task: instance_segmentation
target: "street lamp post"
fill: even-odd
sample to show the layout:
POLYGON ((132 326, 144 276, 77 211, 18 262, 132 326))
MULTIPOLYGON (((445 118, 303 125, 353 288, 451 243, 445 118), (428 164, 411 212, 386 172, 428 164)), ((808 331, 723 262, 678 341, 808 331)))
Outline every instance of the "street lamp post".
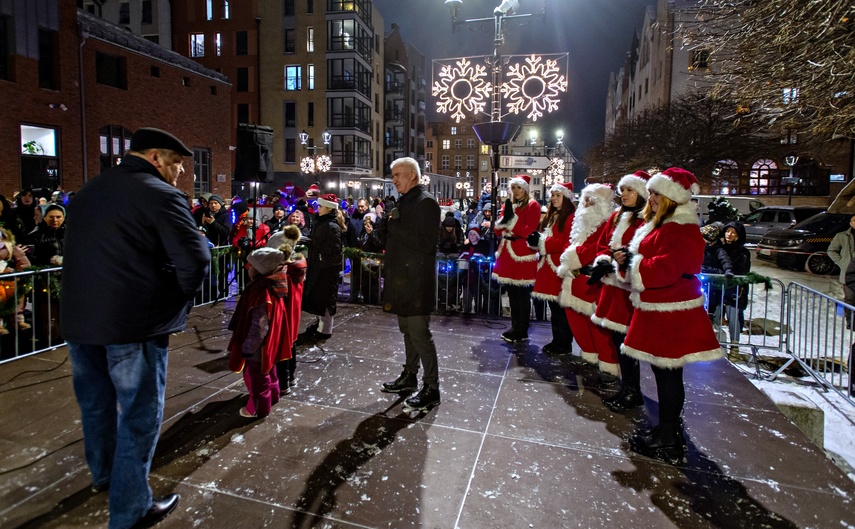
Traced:
MULTIPOLYGON (((318 155, 317 151, 319 147, 315 145, 309 145, 309 134, 304 130, 298 134, 304 151, 308 151, 309 155, 301 158, 300 165, 301 171, 306 174, 324 173, 330 171, 332 167, 332 160, 329 154, 324 154, 318 155)), ((328 151, 331 140, 331 134, 327 131, 322 132, 322 140, 325 151, 328 151)))
POLYGON ((800 179, 793 176, 793 167, 797 163, 799 158, 798 155, 790 154, 785 157, 785 163, 789 168, 789 176, 782 179, 782 180, 788 187, 788 205, 791 205, 792 198, 792 194, 793 186, 799 183, 800 179))
MULTIPOLYGON (((546 190, 554 184, 564 182, 565 170, 565 160, 560 154, 563 148, 564 132, 559 130, 556 134, 556 144, 551 147, 544 142, 542 146, 543 151, 543 155, 550 159, 550 165, 544 172, 543 184, 544 188, 544 198, 546 198, 546 190)), ((537 141, 538 135, 536 130, 532 129, 529 134, 530 144, 533 149, 537 148, 537 141)), ((532 153, 537 154, 536 150, 532 153)), ((541 173, 538 169, 537 173, 541 173)))

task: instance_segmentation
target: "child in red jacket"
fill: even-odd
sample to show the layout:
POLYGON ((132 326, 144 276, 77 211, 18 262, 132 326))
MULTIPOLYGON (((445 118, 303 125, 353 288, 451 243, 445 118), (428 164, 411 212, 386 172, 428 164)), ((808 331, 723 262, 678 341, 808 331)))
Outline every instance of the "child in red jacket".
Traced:
POLYGON ((228 328, 234 332, 227 349, 230 353, 229 368, 236 372, 242 372, 249 394, 247 405, 240 410, 240 416, 265 418, 280 398, 280 388, 275 363, 291 357, 290 341, 291 337, 287 315, 288 277, 284 267, 291 254, 291 247, 284 244, 281 249, 265 247, 253 251, 247 258, 247 263, 250 280, 240 298, 228 328))

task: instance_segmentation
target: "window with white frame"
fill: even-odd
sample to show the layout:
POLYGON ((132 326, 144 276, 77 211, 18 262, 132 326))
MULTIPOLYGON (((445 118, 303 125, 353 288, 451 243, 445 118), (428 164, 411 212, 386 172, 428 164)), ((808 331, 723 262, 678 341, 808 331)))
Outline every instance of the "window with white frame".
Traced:
POLYGON ((206 19, 208 20, 212 20, 213 18, 213 0, 206 0, 206 19))
POLYGON ((772 159, 758 159, 752 164, 752 168, 749 173, 749 182, 750 194, 774 194, 769 189, 778 185, 777 179, 771 179, 771 173, 778 169, 777 164, 772 159))
POLYGON ((455 139, 455 144, 454 142, 455 148, 456 149, 461 149, 463 144, 462 141, 462 139, 455 139))
POLYGON ((466 169, 469 170, 474 170, 476 166, 475 157, 474 155, 467 155, 466 169))
POLYGON ((229 0, 224 0, 223 11, 223 19, 230 19, 230 9, 229 0))
POLYGON ((449 163, 450 159, 449 155, 442 155, 441 160, 441 169, 445 170, 449 170, 450 165, 449 163))
POLYGON ((445 150, 449 150, 451 147, 451 141, 447 139, 446 140, 442 140, 442 149, 445 150))
POLYGON ((221 56, 221 46, 222 42, 221 35, 220 33, 216 33, 215 37, 216 55, 217 57, 221 56))
POLYGON ((284 69, 285 77, 285 91, 294 91, 301 90, 302 67, 299 65, 286 65, 284 69))
POLYGON ((314 36, 314 27, 307 27, 307 52, 311 53, 315 51, 314 36))
POLYGON ((315 90, 315 65, 310 63, 307 67, 307 80, 308 90, 315 90))
POLYGON ((452 126, 451 129, 451 135, 456 135, 458 130, 456 126, 452 126))
POLYGON ((199 33, 195 33, 190 35, 190 57, 204 57, 204 34, 199 33))
POLYGON ((434 158, 433 152, 427 152, 425 153, 426 157, 426 160, 431 162, 435 159, 434 158))
POLYGON ((462 155, 455 155, 454 160, 454 169, 456 170, 460 170, 463 168, 462 163, 462 155))
POLYGON ((426 140, 426 148, 428 149, 432 149, 434 146, 434 140, 426 140))
POLYGON ((471 149, 470 150, 475 148, 475 140, 470 138, 471 139, 467 139, 467 149, 471 149))

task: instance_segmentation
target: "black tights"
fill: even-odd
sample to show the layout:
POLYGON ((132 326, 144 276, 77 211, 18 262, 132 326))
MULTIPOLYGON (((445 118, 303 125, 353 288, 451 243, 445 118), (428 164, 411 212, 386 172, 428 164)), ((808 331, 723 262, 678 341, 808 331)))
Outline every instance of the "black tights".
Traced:
POLYGON ((621 352, 621 347, 625 338, 625 334, 614 331, 612 333, 612 339, 615 344, 618 351, 618 360, 621 372, 621 389, 627 391, 640 392, 640 366, 638 360, 626 355, 621 352))
POLYGON ((682 412, 685 400, 685 391, 683 381, 683 371, 682 367, 673 369, 651 366, 656 380, 659 403, 659 426, 665 425, 676 426, 679 422, 680 416, 682 412))

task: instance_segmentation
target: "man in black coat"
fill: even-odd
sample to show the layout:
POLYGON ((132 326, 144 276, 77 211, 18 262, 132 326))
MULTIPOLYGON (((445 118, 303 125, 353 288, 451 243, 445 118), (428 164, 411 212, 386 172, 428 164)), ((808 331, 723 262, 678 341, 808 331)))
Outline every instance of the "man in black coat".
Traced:
POLYGON ((401 196, 396 207, 389 211, 385 229, 386 251, 385 255, 384 310, 397 315, 399 328, 404 335, 405 353, 404 372, 395 380, 383 384, 383 391, 395 393, 411 392, 417 388, 417 375, 420 363, 424 369, 423 385, 419 393, 405 401, 409 408, 426 411, 440 403, 438 368, 436 348, 429 328, 430 314, 434 306, 436 283, 436 258, 440 221, 440 209, 434 197, 419 184, 420 170, 416 160, 409 157, 396 159, 391 165, 393 182, 401 196))
POLYGON ((174 187, 183 171, 183 157, 193 154, 179 139, 159 129, 143 128, 132 134, 130 149, 120 163, 84 185, 68 205, 69 216, 76 220, 66 231, 62 286, 61 327, 68 344, 75 394, 80 405, 86 458, 96 492, 109 489, 110 527, 150 527, 166 516, 178 504, 178 493, 153 499, 148 476, 163 416, 169 334, 184 330, 190 303, 208 272, 210 252, 191 215, 187 195, 174 187))

